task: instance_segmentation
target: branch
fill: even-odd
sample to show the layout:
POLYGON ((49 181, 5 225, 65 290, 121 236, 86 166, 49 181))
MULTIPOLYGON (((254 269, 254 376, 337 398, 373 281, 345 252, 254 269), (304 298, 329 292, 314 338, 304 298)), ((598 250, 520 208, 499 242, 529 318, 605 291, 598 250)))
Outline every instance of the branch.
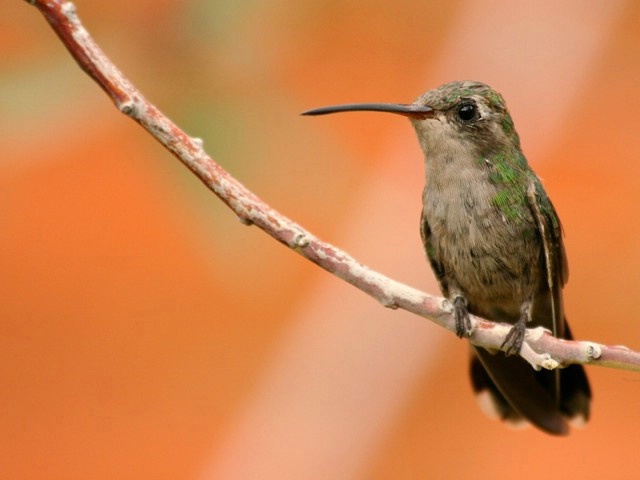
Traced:
MULTIPOLYGON (((236 214, 242 223, 256 226, 289 248, 372 297, 388 308, 395 309, 400 308, 426 318, 455 333, 455 322, 451 305, 444 298, 431 296, 389 278, 362 265, 346 253, 316 237, 269 206, 236 180, 206 154, 199 139, 190 137, 173 123, 144 97, 105 55, 91 37, 78 18, 73 3, 58 0, 25 0, 39 9, 81 68, 109 95, 117 108, 138 123, 185 165, 236 214)), ((520 354, 535 368, 553 369, 575 363, 597 365, 640 372, 640 354, 621 346, 607 346, 591 342, 559 340, 542 328, 528 329, 520 354)), ((475 345, 493 350, 500 350, 504 339, 511 326, 492 322, 472 316, 472 331, 468 339, 475 345)))

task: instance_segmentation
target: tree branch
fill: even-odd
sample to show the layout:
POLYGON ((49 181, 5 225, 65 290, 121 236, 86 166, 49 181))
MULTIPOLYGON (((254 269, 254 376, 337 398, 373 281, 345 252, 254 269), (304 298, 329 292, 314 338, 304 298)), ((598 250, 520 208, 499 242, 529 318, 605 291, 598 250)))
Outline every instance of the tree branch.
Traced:
MULTIPOLYGON (((147 100, 103 53, 80 22, 72 3, 59 0, 24 0, 39 9, 78 64, 111 98, 117 108, 137 122, 185 165, 234 212, 245 225, 255 225, 281 243, 379 301, 383 306, 394 309, 400 308, 426 318, 455 333, 455 323, 451 306, 444 298, 431 296, 393 280, 362 265, 346 253, 314 236, 299 225, 277 212, 237 181, 203 151, 201 140, 188 136, 147 100)), ((640 354, 621 346, 607 346, 591 342, 562 340, 554 337, 542 328, 528 329, 520 355, 535 368, 556 368, 575 363, 597 365, 640 372, 640 354)), ((504 339, 511 326, 492 322, 472 316, 472 332, 469 339, 474 345, 493 350, 500 350, 504 339)))

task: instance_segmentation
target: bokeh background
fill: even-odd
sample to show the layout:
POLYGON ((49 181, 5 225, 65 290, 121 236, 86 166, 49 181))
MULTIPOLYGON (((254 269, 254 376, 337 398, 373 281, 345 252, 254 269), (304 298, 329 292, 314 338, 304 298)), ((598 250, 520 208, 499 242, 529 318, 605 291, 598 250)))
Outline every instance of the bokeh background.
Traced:
MULTIPOLYGON (((116 111, 102 91, 79 70, 39 13, 22 0, 10 0, 0 6, 0 477, 9 479, 176 479, 639 478, 637 457, 640 426, 640 375, 622 371, 588 367, 595 398, 590 426, 560 440, 531 429, 516 432, 485 418, 477 409, 467 381, 467 346, 450 334, 406 312, 388 310, 275 242, 257 229, 243 226, 203 185, 137 125, 116 111)), ((554 201, 564 224, 571 273, 565 301, 576 337, 639 348, 640 236, 640 3, 632 0, 588 1, 333 1, 77 0, 78 13, 101 46, 147 97, 192 135, 202 138, 209 153, 258 195, 324 239, 344 248, 365 264, 427 292, 438 293, 417 234, 424 163, 409 122, 393 115, 358 114, 312 119, 298 116, 300 111, 325 104, 367 101, 409 102, 426 90, 455 79, 479 79, 492 85, 506 97, 528 157, 554 201)))

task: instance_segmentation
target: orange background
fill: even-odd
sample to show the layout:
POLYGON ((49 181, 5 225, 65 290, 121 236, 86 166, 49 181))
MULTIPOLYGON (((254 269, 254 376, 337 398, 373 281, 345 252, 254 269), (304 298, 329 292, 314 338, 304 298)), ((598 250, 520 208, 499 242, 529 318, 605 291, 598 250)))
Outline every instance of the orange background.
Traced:
MULTIPOLYGON (((578 478, 637 478, 640 423, 640 375, 622 371, 588 367, 595 396, 591 424, 566 438, 553 438, 531 429, 516 432, 481 416, 467 383, 467 345, 429 322, 402 312, 390 311, 235 218, 203 185, 133 122, 118 113, 101 90, 78 69, 39 13, 23 1, 11 0, 0 9, 0 477, 18 479, 199 479, 578 478)), ((423 175, 422 157, 408 121, 393 116, 358 114, 313 119, 297 116, 305 109, 326 104, 367 101, 410 102, 423 91, 455 79, 483 80, 502 92, 508 102, 528 158, 542 179, 563 220, 571 272, 565 303, 576 337, 640 349, 638 318, 640 291, 640 122, 640 2, 498 2, 298 1, 254 2, 78 0, 79 14, 98 42, 146 96, 188 132, 203 139, 208 152, 262 198, 321 237, 345 249, 362 262, 394 278, 433 293, 438 291, 420 245, 418 223, 423 175)))

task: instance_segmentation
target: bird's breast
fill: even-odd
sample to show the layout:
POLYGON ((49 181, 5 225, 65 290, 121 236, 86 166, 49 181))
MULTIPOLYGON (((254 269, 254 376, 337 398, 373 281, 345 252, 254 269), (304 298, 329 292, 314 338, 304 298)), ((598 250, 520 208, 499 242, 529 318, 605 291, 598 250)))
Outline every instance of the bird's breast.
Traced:
POLYGON ((478 169, 464 168, 450 168, 439 172, 427 180, 423 198, 424 215, 430 228, 430 253, 442 265, 450 283, 454 282, 463 292, 471 304, 499 303, 512 304, 516 312, 524 298, 530 295, 537 285, 541 248, 533 217, 525 205, 518 221, 507 218, 494 201, 500 188, 489 181, 488 176, 478 169))

